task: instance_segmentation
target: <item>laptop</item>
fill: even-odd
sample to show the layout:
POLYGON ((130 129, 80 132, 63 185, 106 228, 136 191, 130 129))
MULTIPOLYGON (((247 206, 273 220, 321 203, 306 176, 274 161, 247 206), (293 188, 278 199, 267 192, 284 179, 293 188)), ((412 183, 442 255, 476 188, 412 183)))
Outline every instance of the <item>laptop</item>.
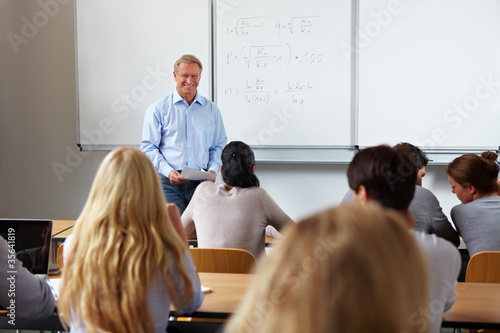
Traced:
POLYGON ((48 275, 51 251, 52 220, 10 219, 0 219, 0 236, 6 240, 11 248, 15 249, 17 259, 34 275, 44 278, 48 275))

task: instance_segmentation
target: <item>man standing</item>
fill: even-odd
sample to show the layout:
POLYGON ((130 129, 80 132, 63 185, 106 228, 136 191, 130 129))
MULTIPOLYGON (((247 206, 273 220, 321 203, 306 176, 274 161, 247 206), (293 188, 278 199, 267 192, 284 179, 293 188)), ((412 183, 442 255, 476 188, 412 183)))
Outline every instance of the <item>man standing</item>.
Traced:
MULTIPOLYGON (((202 66, 201 61, 192 55, 183 55, 175 62, 173 75, 176 82, 176 91, 149 106, 145 114, 141 146, 141 150, 150 158, 159 174, 167 202, 176 204, 179 208, 181 215, 189 202, 200 181, 191 181, 180 176, 180 172, 185 166, 215 174, 220 170, 221 162, 221 152, 227 142, 227 138, 220 111, 214 103, 197 93, 197 88, 201 78, 202 66)), ((211 181, 215 181, 214 177, 211 181)))

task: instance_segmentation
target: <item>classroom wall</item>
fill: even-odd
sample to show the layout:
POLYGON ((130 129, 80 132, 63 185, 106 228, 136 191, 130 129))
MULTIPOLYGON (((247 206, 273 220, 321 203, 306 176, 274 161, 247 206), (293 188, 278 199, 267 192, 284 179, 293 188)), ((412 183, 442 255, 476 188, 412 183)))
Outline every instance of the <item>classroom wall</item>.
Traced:
MULTIPOLYGON (((0 0, 0 218, 31 218, 76 219, 86 199, 95 173, 106 152, 99 151, 79 152, 76 146, 77 130, 74 42, 74 10, 72 1, 62 0, 42 0, 36 1, 0 0)), ((295 220, 340 202, 348 187, 345 175, 347 166, 343 164, 270 164, 258 163, 256 171, 262 185, 282 208, 295 220)), ((450 192, 443 166, 430 166, 423 185, 434 191, 442 203, 446 215, 458 201, 450 192)))

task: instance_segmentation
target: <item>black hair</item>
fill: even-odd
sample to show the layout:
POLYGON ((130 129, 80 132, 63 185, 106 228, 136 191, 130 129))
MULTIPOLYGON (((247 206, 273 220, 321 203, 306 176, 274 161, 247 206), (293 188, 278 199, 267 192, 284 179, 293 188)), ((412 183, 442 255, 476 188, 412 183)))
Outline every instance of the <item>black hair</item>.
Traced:
POLYGON ((407 142, 400 142, 399 144, 394 147, 403 146, 409 148, 413 156, 414 162, 416 164, 417 170, 419 170, 428 165, 429 159, 424 151, 423 151, 418 147, 414 145, 407 142))
POLYGON ((233 186, 245 188, 255 186, 260 186, 260 182, 253 172, 253 168, 255 165, 255 157, 253 152, 249 146, 243 142, 239 141, 232 141, 226 145, 222 152, 221 158, 222 162, 222 172, 221 170, 223 181, 227 184, 233 186))

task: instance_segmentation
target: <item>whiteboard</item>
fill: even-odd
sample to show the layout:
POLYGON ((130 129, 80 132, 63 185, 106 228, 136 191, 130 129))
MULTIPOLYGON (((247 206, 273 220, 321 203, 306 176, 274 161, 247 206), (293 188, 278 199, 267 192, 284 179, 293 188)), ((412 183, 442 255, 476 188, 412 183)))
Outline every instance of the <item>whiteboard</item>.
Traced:
POLYGON ((184 54, 193 54, 201 60, 204 68, 198 92, 211 99, 212 62, 211 49, 211 0, 185 0, 181 1, 149 0, 138 1, 126 0, 75 0, 75 31, 77 72, 78 142, 82 149, 108 150, 120 145, 139 146, 141 140, 144 114, 146 108, 155 101, 171 93, 175 88, 175 82, 173 78, 173 65, 176 59, 184 54))
POLYGON ((215 51, 216 102, 221 110, 229 140, 241 140, 255 147, 312 146, 351 146, 351 57, 341 48, 351 43, 351 1, 297 0, 280 1, 274 0, 235 1, 217 0, 215 51))
POLYGON ((391 145, 401 141, 407 141, 426 149, 498 149, 500 142, 500 51, 500 0, 430 0, 408 1, 360 0, 358 33, 359 37, 358 51, 359 61, 359 117, 358 122, 359 146, 367 146, 386 143, 391 145))

